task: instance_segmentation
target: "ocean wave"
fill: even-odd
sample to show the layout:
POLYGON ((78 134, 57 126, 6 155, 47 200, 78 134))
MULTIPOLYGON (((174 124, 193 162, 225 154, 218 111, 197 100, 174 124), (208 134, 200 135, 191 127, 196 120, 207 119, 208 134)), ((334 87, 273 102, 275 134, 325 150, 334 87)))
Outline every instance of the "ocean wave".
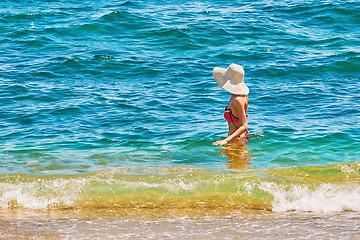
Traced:
POLYGON ((124 209, 169 209, 178 208, 188 212, 192 209, 213 209, 220 208, 229 212, 241 210, 294 211, 327 212, 350 211, 360 211, 359 197, 360 189, 358 173, 360 168, 359 162, 353 163, 314 167, 302 167, 263 169, 252 169, 223 172, 214 169, 177 167, 154 169, 116 169, 89 174, 67 176, 55 175, 51 176, 17 175, 1 175, 0 180, 0 207, 4 209, 15 209, 19 208, 34 209, 49 209, 58 210, 72 208, 80 210, 85 209, 101 209, 121 212, 124 209))
POLYGON ((272 202, 272 210, 276 212, 290 211, 317 212, 323 212, 327 213, 331 212, 354 211, 360 211, 360 185, 357 183, 342 183, 338 184, 328 183, 322 183, 315 187, 299 184, 298 185, 294 184, 291 186, 285 186, 280 184, 268 183, 262 183, 257 187, 273 195, 274 199, 272 202))

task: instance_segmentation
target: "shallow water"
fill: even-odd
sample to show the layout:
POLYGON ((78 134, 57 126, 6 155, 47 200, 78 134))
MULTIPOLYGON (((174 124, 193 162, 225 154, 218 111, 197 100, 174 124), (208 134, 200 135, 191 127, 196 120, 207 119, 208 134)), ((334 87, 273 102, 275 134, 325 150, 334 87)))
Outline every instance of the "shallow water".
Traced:
POLYGON ((112 217, 90 218, 81 218, 77 217, 44 219, 30 220, 19 219, 3 220, 0 221, 3 231, 0 236, 5 238, 40 239, 144 239, 241 239, 245 238, 254 239, 321 239, 325 238, 354 239, 358 238, 359 226, 358 222, 359 218, 358 214, 350 213, 321 215, 312 213, 302 213, 298 214, 290 213, 274 214, 244 213, 235 215, 218 218, 211 216, 207 217, 195 218, 184 217, 178 218, 165 218, 153 220, 143 219, 115 219, 112 217))
MULTIPOLYGON (((360 18, 358 1, 192 1, 81 1, 9 1, 0 2, 0 205, 3 224, 20 224, 13 211, 38 216, 48 212, 59 216, 68 209, 98 218, 101 211, 115 213, 111 223, 148 215, 147 211, 154 211, 162 218, 196 215, 200 219, 208 215, 216 218, 220 226, 224 214, 239 220, 238 212, 255 211, 255 217, 264 213, 286 219, 291 211, 299 212, 295 225, 303 220, 303 212, 333 214, 346 223, 348 214, 356 214, 359 210, 360 96, 358 85, 360 73, 360 18), (225 67, 234 62, 245 68, 245 81, 250 89, 249 122, 250 141, 244 146, 215 147, 211 143, 226 136, 227 126, 222 114, 230 96, 218 87, 212 76, 212 67, 225 67), (9 214, 14 220, 5 219, 9 214)), ((88 237, 95 233, 78 229, 78 236, 88 237)), ((334 228, 327 228, 331 234, 342 234, 334 228)), ((54 226, 66 228, 59 220, 54 226)), ((53 238, 65 237, 57 231, 53 238)), ((266 235, 265 227, 263 233, 257 233, 259 238, 266 235)), ((183 227, 197 224, 192 220, 183 227)), ((312 216, 304 214, 311 223, 312 216)), ((41 235, 55 233, 49 230, 41 235)), ((172 236, 178 236, 172 228, 172 236)))

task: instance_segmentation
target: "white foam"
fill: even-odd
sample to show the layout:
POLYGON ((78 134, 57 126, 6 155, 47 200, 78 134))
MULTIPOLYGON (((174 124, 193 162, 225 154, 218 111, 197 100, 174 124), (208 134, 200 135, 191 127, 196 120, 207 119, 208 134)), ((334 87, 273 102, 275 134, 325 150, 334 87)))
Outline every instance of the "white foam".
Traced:
POLYGON ((323 183, 315 187, 310 187, 307 185, 295 185, 289 186, 281 185, 271 182, 263 182, 258 187, 263 190, 272 194, 274 198, 272 202, 272 210, 277 212, 290 211, 324 212, 355 211, 360 211, 360 185, 355 183, 343 183, 341 184, 323 183))
POLYGON ((25 182, 16 184, 8 183, 0 183, 0 208, 7 208, 15 206, 23 207, 33 209, 43 209, 60 204, 71 205, 77 198, 78 188, 84 185, 78 182, 75 183, 68 180, 59 179, 51 181, 45 182, 41 181, 33 182, 25 182))
POLYGON ((6 208, 12 205, 11 203, 15 201, 17 205, 27 208, 36 209, 44 209, 48 206, 55 203, 58 203, 57 199, 52 199, 50 200, 43 197, 35 197, 35 196, 31 194, 25 193, 21 190, 23 189, 17 185, 8 184, 7 188, 10 188, 5 191, 0 199, 0 207, 5 208, 6 208))

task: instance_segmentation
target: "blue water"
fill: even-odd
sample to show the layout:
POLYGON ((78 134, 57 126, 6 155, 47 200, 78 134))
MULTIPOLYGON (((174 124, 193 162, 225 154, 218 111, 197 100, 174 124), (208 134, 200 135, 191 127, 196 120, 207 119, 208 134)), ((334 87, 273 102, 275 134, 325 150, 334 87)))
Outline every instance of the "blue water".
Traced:
POLYGON ((247 167, 257 168, 325 165, 333 163, 359 161, 360 145, 360 91, 358 86, 360 75, 360 1, 213 1, 90 1, 49 1, 45 0, 23 1, 8 0, 0 2, 0 173, 53 174, 77 174, 117 168, 205 167, 227 169, 231 158, 219 147, 212 146, 212 142, 227 136, 227 124, 222 115, 230 95, 218 87, 212 76, 212 67, 225 67, 232 63, 241 64, 245 70, 245 81, 250 89, 248 114, 250 141, 231 161, 251 160, 247 167))

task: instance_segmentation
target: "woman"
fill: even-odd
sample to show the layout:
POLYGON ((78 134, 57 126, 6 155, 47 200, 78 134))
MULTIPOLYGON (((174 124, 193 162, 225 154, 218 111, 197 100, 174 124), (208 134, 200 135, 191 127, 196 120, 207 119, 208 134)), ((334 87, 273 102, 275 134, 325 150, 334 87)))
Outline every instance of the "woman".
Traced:
POLYGON ((249 138, 247 120, 248 99, 249 89, 245 84, 243 80, 244 76, 244 71, 242 66, 236 64, 232 64, 226 69, 215 67, 213 70, 213 74, 216 81, 220 87, 232 93, 228 106, 225 108, 224 117, 228 122, 229 131, 228 133, 228 137, 222 140, 217 141, 212 144, 222 146, 236 140, 247 141, 249 138))

